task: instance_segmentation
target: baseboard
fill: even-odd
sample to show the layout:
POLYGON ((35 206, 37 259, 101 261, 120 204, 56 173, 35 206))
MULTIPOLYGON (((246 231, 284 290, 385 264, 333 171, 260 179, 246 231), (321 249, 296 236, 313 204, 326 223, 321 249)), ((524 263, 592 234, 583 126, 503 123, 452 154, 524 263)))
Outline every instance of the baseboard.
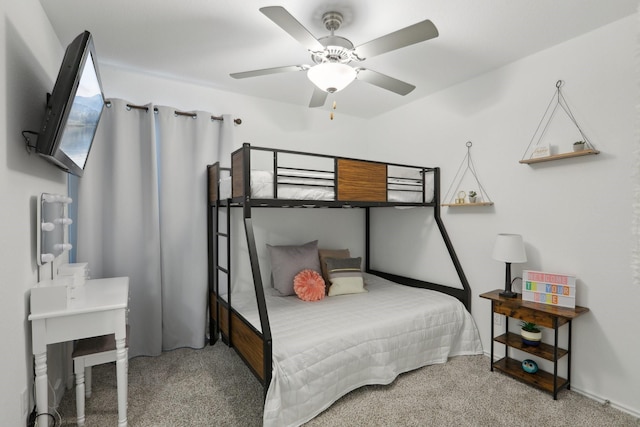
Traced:
MULTIPOLYGON (((494 354, 494 362, 504 357, 504 353, 500 353, 496 352, 494 354)), ((483 353, 486 357, 491 358, 491 354, 485 350, 483 348, 483 353)))
MULTIPOLYGON (((640 413, 638 411, 620 404, 581 389, 577 387, 573 384, 571 384, 571 390, 577 393, 593 400, 599 403, 604 405, 608 405, 615 409, 619 410, 640 419, 640 413)), ((483 351, 484 355, 489 358, 491 357, 490 352, 483 351)), ((496 356, 494 361, 499 359, 504 356, 496 356)))
POLYGON ((576 387, 572 383, 571 390, 579 394, 596 401, 604 405, 608 405, 615 409, 619 410, 640 419, 640 412, 637 411, 615 402, 608 400, 576 387))

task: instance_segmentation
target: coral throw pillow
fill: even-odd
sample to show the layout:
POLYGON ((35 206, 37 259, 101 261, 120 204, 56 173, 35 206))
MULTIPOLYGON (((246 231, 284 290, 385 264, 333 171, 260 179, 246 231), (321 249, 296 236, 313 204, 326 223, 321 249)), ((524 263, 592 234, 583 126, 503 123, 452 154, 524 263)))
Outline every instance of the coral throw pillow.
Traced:
POLYGON ((318 272, 311 269, 304 269, 297 274, 294 278, 294 291, 299 298, 305 301, 315 301, 323 299, 325 295, 325 282, 321 275, 318 272))

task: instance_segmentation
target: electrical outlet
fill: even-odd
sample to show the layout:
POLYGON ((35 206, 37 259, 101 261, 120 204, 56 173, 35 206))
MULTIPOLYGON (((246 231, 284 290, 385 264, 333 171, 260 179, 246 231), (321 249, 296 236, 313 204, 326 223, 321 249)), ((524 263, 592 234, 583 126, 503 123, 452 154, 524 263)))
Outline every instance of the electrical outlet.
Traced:
POLYGON ((495 325, 502 326, 503 322, 503 315, 502 315, 498 313, 493 313, 493 321, 495 325))
POLYGON ((22 414, 25 415, 28 413, 29 400, 28 395, 27 389, 26 388, 22 391, 21 396, 21 406, 22 414))

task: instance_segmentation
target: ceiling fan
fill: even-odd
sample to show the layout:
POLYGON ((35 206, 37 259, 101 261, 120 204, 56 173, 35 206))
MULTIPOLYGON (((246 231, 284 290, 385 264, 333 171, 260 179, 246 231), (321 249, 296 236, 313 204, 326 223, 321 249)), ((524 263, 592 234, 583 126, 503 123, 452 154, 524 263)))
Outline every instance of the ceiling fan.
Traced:
POLYGON ((271 6, 258 9, 266 16, 304 46, 308 50, 315 65, 294 65, 255 70, 229 74, 234 78, 239 79, 293 71, 306 71, 308 77, 315 85, 309 107, 320 107, 324 104, 329 93, 334 93, 344 88, 357 79, 404 96, 416 88, 413 85, 369 69, 349 66, 353 62, 358 62, 394 50, 437 37, 439 32, 431 20, 425 20, 373 40, 356 47, 347 39, 333 33, 340 28, 344 18, 340 12, 332 11, 324 13, 322 19, 325 27, 332 34, 317 39, 284 8, 279 6, 271 6))

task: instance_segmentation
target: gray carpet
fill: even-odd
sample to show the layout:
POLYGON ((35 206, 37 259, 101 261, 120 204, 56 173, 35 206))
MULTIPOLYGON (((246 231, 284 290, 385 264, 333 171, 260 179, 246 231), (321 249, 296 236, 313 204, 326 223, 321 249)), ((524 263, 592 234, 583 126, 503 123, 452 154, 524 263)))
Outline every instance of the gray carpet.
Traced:
MULTIPOLYGON (((324 412, 309 422, 307 426, 597 426, 640 426, 640 420, 571 391, 561 391, 556 402, 551 396, 489 369, 489 359, 483 355, 451 358, 446 364, 427 367, 402 375, 389 385, 363 387, 345 396, 324 412)), ((139 357, 129 361, 128 425, 136 427, 153 426, 260 426, 262 414, 262 388, 232 349, 220 343, 200 350, 181 349, 165 353, 159 357, 139 357)), ((93 396, 86 401, 86 425, 90 427, 117 426, 117 406, 115 364, 93 367, 93 396)), ((69 389, 61 401, 58 417, 62 425, 75 425, 75 393, 69 389)))

